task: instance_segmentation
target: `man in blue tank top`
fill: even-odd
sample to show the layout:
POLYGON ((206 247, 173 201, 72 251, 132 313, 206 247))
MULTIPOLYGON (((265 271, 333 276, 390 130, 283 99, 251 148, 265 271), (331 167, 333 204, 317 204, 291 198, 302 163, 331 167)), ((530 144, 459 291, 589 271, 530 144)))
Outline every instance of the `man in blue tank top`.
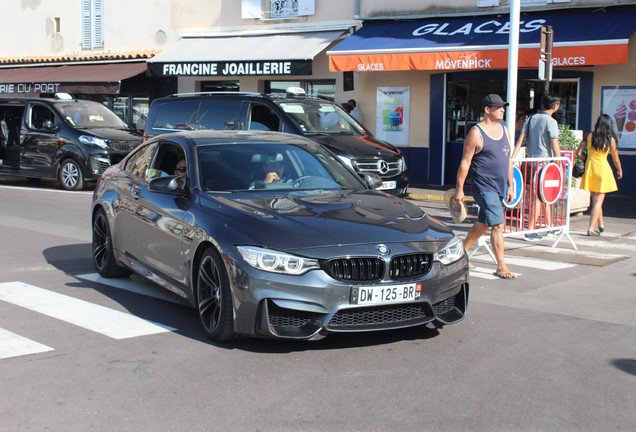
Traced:
POLYGON ((457 175, 456 193, 453 199, 459 203, 464 201, 464 184, 467 177, 471 176, 471 193, 479 208, 478 219, 468 232, 464 242, 464 248, 467 252, 489 227, 491 231, 490 241, 497 263, 497 268, 494 274, 502 279, 510 279, 518 276, 507 268, 504 257, 504 210, 502 202, 506 183, 508 186, 506 203, 514 199, 510 137, 507 128, 502 124, 507 104, 496 94, 489 94, 482 101, 483 120, 470 130, 464 143, 463 153, 457 175))

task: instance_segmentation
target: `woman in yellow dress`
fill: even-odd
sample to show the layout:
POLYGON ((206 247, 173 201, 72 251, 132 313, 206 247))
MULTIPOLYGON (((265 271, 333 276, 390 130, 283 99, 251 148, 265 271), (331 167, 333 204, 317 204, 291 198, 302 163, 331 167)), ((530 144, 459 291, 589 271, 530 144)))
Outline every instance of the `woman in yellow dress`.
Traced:
POLYGON ((616 171, 617 179, 622 179, 622 169, 618 153, 616 136, 610 116, 602 113, 597 120, 593 132, 589 133, 586 139, 582 140, 576 151, 576 155, 585 162, 585 170, 581 182, 581 188, 591 192, 592 206, 587 233, 588 236, 599 236, 605 229, 602 206, 606 193, 613 192, 619 190, 607 157, 610 152, 616 171), (584 153, 585 148, 587 149, 587 157, 584 153))

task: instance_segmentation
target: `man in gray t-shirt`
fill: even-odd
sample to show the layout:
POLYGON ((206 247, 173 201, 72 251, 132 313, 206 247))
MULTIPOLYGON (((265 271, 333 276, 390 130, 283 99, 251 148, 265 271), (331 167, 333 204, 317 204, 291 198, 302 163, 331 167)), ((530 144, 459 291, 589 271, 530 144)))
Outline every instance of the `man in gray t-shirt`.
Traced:
POLYGON ((512 158, 515 159, 522 145, 526 142, 526 157, 560 157, 560 149, 558 137, 559 133, 557 121, 552 116, 560 107, 560 98, 557 96, 547 95, 542 98, 542 110, 531 116, 526 121, 522 131, 515 145, 512 158))
MULTIPOLYGON (((546 95, 542 99, 542 110, 531 116, 526 120, 522 131, 517 141, 513 152, 512 159, 516 158, 524 142, 526 143, 526 157, 533 158, 561 157, 559 141, 559 133, 557 121, 552 116, 560 107, 560 96, 546 95)), ((539 197, 535 190, 535 200, 534 211, 528 227, 531 231, 535 229, 539 218, 541 209, 539 197)), ((550 204, 544 204, 544 208, 545 222, 547 226, 552 226, 552 213, 550 204)), ((538 233, 530 233, 525 236, 527 240, 534 241, 543 239, 538 233)), ((536 164, 536 170, 540 168, 541 164, 536 164)), ((537 176, 536 171, 531 175, 537 176)), ((526 179, 530 181, 534 179, 526 179)))

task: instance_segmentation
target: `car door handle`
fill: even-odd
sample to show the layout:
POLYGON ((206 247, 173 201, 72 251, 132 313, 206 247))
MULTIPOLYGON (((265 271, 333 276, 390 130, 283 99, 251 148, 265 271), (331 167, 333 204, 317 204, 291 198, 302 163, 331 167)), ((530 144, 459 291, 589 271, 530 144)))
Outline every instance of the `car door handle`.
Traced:
POLYGON ((134 185, 132 186, 131 187, 131 193, 134 199, 140 199, 141 197, 141 191, 139 186, 138 185, 134 185))

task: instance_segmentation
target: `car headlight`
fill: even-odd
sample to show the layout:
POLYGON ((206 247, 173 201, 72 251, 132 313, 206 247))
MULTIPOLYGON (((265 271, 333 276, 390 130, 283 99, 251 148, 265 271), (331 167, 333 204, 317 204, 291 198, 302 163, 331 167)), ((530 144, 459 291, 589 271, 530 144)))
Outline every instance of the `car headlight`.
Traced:
POLYGON ((353 165, 353 161, 349 158, 345 156, 338 155, 338 158, 346 165, 350 168, 355 170, 354 166, 353 165))
POLYGON ((79 139, 80 143, 90 145, 94 145, 98 146, 102 148, 108 148, 108 146, 105 140, 100 138, 95 137, 93 136, 83 135, 79 137, 79 139))
POLYGON ((463 257, 465 253, 463 246, 463 242, 460 238, 456 237, 445 247, 439 251, 434 254, 434 260, 440 262, 445 265, 451 264, 457 261, 463 257))
POLYGON ((305 258, 261 248, 249 246, 238 246, 237 249, 245 261, 252 266, 260 270, 277 273, 296 275, 300 275, 314 269, 318 269, 319 265, 317 260, 305 258))

